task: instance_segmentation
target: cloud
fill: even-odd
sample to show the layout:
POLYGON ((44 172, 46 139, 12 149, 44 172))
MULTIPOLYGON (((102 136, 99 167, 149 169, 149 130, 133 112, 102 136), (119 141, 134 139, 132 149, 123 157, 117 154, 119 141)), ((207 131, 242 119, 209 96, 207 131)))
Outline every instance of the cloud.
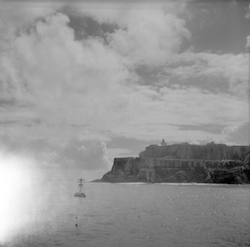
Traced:
POLYGON ((67 165, 71 163, 74 165, 72 166, 83 167, 87 170, 96 170, 102 168, 107 168, 109 167, 109 163, 108 156, 105 143, 99 140, 78 140, 73 138, 65 145, 63 147, 59 155, 59 160, 61 160, 63 156, 64 158, 64 164, 67 165))
MULTIPOLYGON (((174 3, 162 9, 157 5, 149 5, 144 10, 140 7, 112 8, 101 9, 81 8, 77 11, 61 9, 55 13, 55 8, 49 8, 31 16, 28 22, 23 16, 29 9, 21 11, 18 23, 11 25, 17 33, 7 27, 6 32, 11 34, 6 43, 1 43, 0 74, 0 95, 2 127, 1 131, 10 135, 20 135, 26 140, 28 136, 36 140, 44 137, 51 150, 40 154, 41 159, 53 163, 68 164, 84 160, 88 163, 92 154, 92 144, 98 149, 101 157, 105 157, 101 144, 83 143, 83 139, 74 138, 85 131, 93 132, 97 136, 108 138, 119 136, 149 140, 162 139, 164 134, 172 141, 183 140, 183 131, 178 125, 204 125, 210 123, 230 126, 246 120, 246 100, 233 96, 243 94, 246 87, 246 72, 247 58, 243 55, 179 52, 184 40, 191 36, 174 3), (76 14, 91 18, 100 24, 99 29, 103 23, 111 23, 115 28, 100 35, 87 35, 76 39, 74 26, 67 11, 72 11, 71 15, 76 14), (181 79, 204 78, 227 78, 230 86, 230 92, 213 94, 201 85, 196 88, 192 85, 181 83, 181 79), (155 78, 155 83, 147 86, 140 84, 140 76, 136 69, 144 66, 151 71, 158 68, 159 74, 168 74, 166 79, 155 78), (171 76, 180 79, 173 86, 169 81, 171 76), (59 161, 64 151, 68 156, 59 161), (65 144, 64 148, 58 144, 60 139, 65 144), (69 149, 71 143, 73 150, 69 149), (160 71, 165 67, 165 72, 160 71)), ((207 134, 205 128, 189 132, 194 139, 201 139, 207 134)), ((185 9, 185 5, 182 6, 181 14, 185 9)), ((81 5, 75 4, 76 8, 81 5)))
POLYGON ((110 163, 106 148, 106 144, 102 141, 95 139, 81 139, 72 137, 71 139, 57 140, 50 138, 49 139, 45 138, 25 138, 22 136, 17 136, 15 137, 6 135, 1 137, 1 141, 0 146, 2 151, 13 156, 17 155, 29 158, 37 162, 34 162, 34 167, 68 168, 75 169, 80 169, 88 171, 94 171, 100 169, 107 169, 110 165, 110 163))
POLYGON ((64 5, 66 3, 61 3, 59 2, 55 3, 51 3, 44 1, 31 2, 27 1, 9 1, 1 0, 0 3, 1 8, 0 9, 0 14, 1 12, 0 18, 4 21, 6 21, 6 24, 10 24, 14 26, 22 27, 25 25, 30 24, 36 20, 43 17, 51 14, 64 5))
MULTIPOLYGON (((7 64, 0 72, 2 76, 3 93, 2 98, 6 100, 26 103, 29 107, 24 108, 32 118, 38 118, 40 122, 48 126, 77 125, 85 126, 91 130, 102 131, 111 131, 115 133, 125 131, 127 135, 126 125, 143 116, 155 108, 151 103, 162 97, 154 88, 136 87, 138 78, 132 65, 146 62, 156 64, 165 60, 167 56, 161 56, 167 52, 172 53, 177 51, 183 37, 188 36, 188 31, 184 28, 185 23, 174 14, 157 8, 152 11, 130 8, 121 20, 113 17, 112 22, 116 21, 120 29, 109 35, 108 44, 98 37, 88 37, 82 40, 75 40, 74 31, 69 25, 70 20, 67 15, 60 13, 53 14, 38 20, 28 29, 24 29, 12 42, 11 50, 4 53, 3 65, 7 64), (133 49, 138 50, 138 54, 119 48, 117 42, 121 31, 125 42, 133 47, 133 49), (143 42, 141 37, 150 43, 143 42), (145 46, 140 48, 142 42, 145 46), (140 25, 145 26, 142 30, 140 25)), ((9 119, 15 118, 15 110, 9 112, 9 119)), ((16 111, 21 113, 25 110, 19 107, 16 111)), ((98 18, 94 14, 92 18, 98 18)))
POLYGON ((9 52, 3 57, 2 68, 0 72, 2 76, 2 92, 1 96, 2 100, 26 101, 32 105, 31 110, 35 111, 47 123, 56 123, 65 121, 69 124, 83 124, 95 121, 96 116, 102 108, 108 107, 112 102, 112 95, 116 95, 116 91, 123 91, 122 84, 128 80, 133 80, 133 76, 124 65, 122 57, 118 55, 98 39, 90 38, 81 42, 74 40, 74 31, 67 26, 70 18, 59 13, 46 18, 45 21, 38 21, 35 27, 29 30, 29 32, 23 32, 13 43, 13 51, 9 52), (70 119, 69 122, 64 119, 70 119))
MULTIPOLYGON (((219 86, 220 82, 224 82, 223 78, 227 80, 229 87, 229 92, 241 97, 244 96, 246 97, 248 89, 247 75, 248 67, 248 59, 246 54, 226 54, 200 53, 187 52, 177 55, 173 61, 172 59, 172 66, 170 67, 166 66, 165 71, 169 75, 185 80, 190 78, 195 80, 197 78, 209 78, 211 81, 216 80, 219 86)), ((202 83, 200 86, 202 87, 202 83)))
POLYGON ((249 122, 243 122, 236 125, 232 125, 225 128, 224 128, 222 132, 225 136, 225 141, 230 142, 234 144, 236 144, 240 143, 244 145, 249 145, 249 133, 250 135, 249 126, 249 122))
MULTIPOLYGON (((142 91, 140 92, 141 98, 133 103, 134 108, 138 113, 134 119, 131 115, 131 121, 128 128, 130 134, 137 136, 141 138, 146 137, 150 138, 159 139, 165 133, 165 135, 171 136, 171 140, 182 138, 184 131, 181 132, 178 128, 178 124, 203 125, 208 124, 229 125, 243 120, 247 118, 247 103, 226 94, 213 94, 193 87, 185 88, 185 87, 178 89, 174 88, 163 87, 159 91, 157 100, 150 99, 146 96, 142 97, 143 93, 142 91)), ((190 131, 194 139, 202 134, 202 131, 190 131)))
POLYGON ((249 4, 247 13, 245 14, 245 18, 248 19, 250 19, 250 4, 249 4))
POLYGON ((189 39, 191 35, 189 31, 185 26, 186 24, 184 20, 178 15, 187 11, 185 2, 181 3, 172 3, 170 2, 165 4, 155 3, 150 4, 145 2, 142 4, 139 3, 135 4, 130 3, 125 5, 119 4, 118 5, 114 4, 109 8, 106 6, 95 8, 85 8, 80 6, 78 10, 74 9, 75 12, 79 12, 92 17, 95 20, 100 23, 109 23, 114 24, 118 27, 111 33, 106 34, 110 48, 127 59, 131 66, 137 66, 141 64, 152 66, 162 65, 167 60, 169 56, 179 51, 184 39, 189 39))
POLYGON ((0 3, 0 42, 1 50, 3 49, 5 50, 11 48, 12 43, 21 31, 29 28, 33 26, 34 22, 47 16, 55 12, 62 4, 58 3, 40 2, 35 3, 22 1, 18 2, 19 1, 7 1, 1 0, 0 3))
POLYGON ((128 57, 135 65, 142 64, 154 66, 162 64, 167 60, 169 56, 178 52, 184 38, 190 38, 190 33, 185 27, 185 21, 178 18, 175 14, 166 13, 162 10, 135 10, 128 13, 124 21, 124 25, 123 29, 119 29, 108 36, 111 47, 123 56, 128 57))
POLYGON ((247 52, 250 53, 250 36, 247 36, 246 49, 247 52))

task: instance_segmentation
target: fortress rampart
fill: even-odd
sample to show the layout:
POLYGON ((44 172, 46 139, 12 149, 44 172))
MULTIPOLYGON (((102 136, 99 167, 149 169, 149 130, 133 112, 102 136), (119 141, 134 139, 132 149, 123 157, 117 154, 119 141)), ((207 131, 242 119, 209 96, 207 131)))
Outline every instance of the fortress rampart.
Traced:
POLYGON ((213 144, 201 145, 178 144, 166 146, 160 146, 152 145, 146 148, 146 150, 140 153, 139 157, 135 157, 115 158, 113 166, 110 172, 107 173, 103 176, 102 181, 115 182, 137 182, 141 181, 148 182, 200 182, 223 183, 246 183, 250 182, 250 173, 249 160, 250 146, 227 146, 224 144, 213 144))
POLYGON ((206 169, 207 168, 232 168, 234 167, 242 164, 242 160, 213 160, 193 159, 169 159, 159 158, 161 159, 153 158, 141 158, 141 168, 144 167, 148 167, 148 168, 152 167, 156 167, 177 168, 192 168, 201 167, 206 169))
POLYGON ((194 145, 186 143, 177 144, 161 146, 155 145, 151 145, 139 154, 140 157, 157 158, 162 158, 167 157, 165 158, 184 159, 191 159, 214 160, 239 160, 244 159, 246 153, 250 151, 250 146, 228 146, 224 144, 214 144, 213 142, 205 145, 194 145))

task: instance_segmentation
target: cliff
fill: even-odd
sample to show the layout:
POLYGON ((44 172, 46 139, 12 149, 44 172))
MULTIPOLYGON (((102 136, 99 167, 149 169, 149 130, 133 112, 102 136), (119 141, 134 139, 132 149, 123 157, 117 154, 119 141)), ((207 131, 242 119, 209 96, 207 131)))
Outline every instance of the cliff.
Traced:
POLYGON ((193 145, 185 144, 175 144, 177 145, 165 146, 150 146, 146 148, 146 150, 140 153, 140 157, 115 158, 112 170, 103 176, 102 181, 109 182, 183 182, 214 183, 232 183, 236 184, 243 183, 250 183, 250 165, 249 161, 250 151, 250 146, 227 146, 223 144, 193 145))

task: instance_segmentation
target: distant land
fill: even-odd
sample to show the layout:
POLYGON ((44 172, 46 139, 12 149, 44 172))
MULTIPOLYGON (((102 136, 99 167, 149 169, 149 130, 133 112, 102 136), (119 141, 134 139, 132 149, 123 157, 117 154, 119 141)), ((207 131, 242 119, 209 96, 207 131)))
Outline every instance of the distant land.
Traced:
POLYGON ((250 183, 250 146, 228 146, 225 144, 216 144, 212 142, 205 145, 196 145, 185 143, 167 145, 163 139, 161 145, 150 145, 136 157, 115 158, 112 169, 102 177, 102 179, 96 181, 117 183, 118 182, 137 182, 160 183, 164 182, 175 183, 179 183, 183 182, 190 183, 213 183, 236 184, 246 184, 250 183))

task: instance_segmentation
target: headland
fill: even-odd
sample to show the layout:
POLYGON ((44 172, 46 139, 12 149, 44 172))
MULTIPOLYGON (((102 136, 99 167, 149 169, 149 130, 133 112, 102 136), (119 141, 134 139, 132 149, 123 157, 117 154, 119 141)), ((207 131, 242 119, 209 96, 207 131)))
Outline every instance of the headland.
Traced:
POLYGON ((216 144, 212 142, 205 145, 195 145, 187 143, 168 145, 164 141, 159 145, 150 145, 136 157, 115 158, 112 169, 102 177, 99 181, 116 183, 117 182, 138 182, 159 183, 163 182, 176 183, 184 182, 189 183, 213 183, 236 184, 246 184, 250 183, 250 146, 228 146, 225 144, 216 144))

